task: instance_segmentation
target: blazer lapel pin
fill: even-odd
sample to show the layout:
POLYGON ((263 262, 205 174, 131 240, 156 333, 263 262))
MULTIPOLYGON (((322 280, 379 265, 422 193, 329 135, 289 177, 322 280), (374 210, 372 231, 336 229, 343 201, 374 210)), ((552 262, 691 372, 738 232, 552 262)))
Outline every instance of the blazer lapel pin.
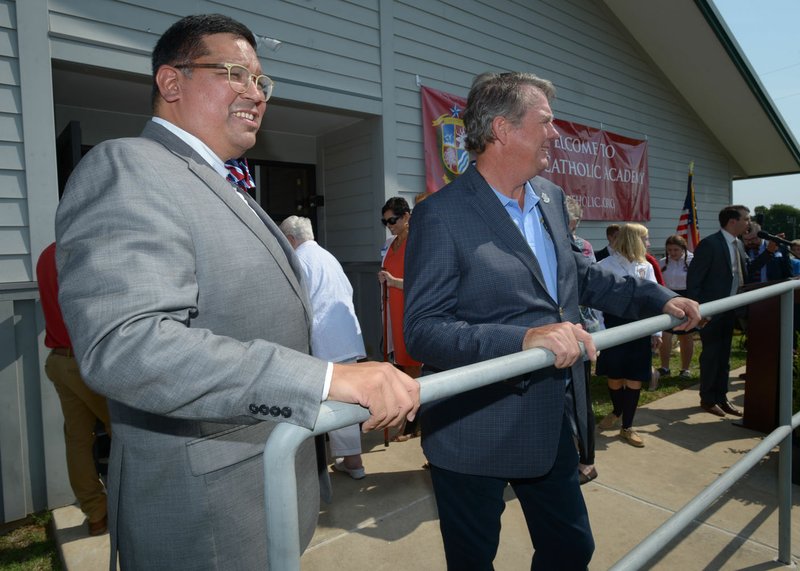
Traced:
POLYGON ((549 197, 546 193, 542 192, 541 197, 542 201, 546 204, 547 204, 550 202, 550 198, 549 197))

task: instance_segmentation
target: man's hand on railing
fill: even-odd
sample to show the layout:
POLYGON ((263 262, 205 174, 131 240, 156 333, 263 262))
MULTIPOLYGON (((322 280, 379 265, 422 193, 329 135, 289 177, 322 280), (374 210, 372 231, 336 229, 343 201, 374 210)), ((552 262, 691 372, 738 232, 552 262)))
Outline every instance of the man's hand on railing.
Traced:
POLYGON ((699 304, 694 300, 684 297, 674 297, 667 302, 664 306, 662 312, 678 318, 685 318, 688 320, 672 329, 676 331, 688 331, 696 327, 699 323, 701 319, 699 304))
POLYGON ((522 349, 526 350, 538 347, 551 351, 555 356, 555 368, 562 368, 569 367, 583 357, 579 342, 584 344, 587 355, 592 361, 596 360, 597 351, 591 336, 582 326, 574 323, 565 322, 545 325, 529 329, 524 337, 522 349))
POLYGON ((348 403, 358 404, 370 411, 370 417, 362 426, 363 432, 390 427, 399 427, 405 420, 412 421, 415 417, 420 404, 419 382, 387 363, 375 362, 365 362, 356 364, 334 364, 328 399, 348 403))

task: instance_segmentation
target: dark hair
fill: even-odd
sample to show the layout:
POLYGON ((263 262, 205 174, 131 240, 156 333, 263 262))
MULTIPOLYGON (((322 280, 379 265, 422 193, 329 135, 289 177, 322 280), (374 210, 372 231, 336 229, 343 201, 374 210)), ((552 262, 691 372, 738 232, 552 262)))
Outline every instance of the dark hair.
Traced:
POLYGON ((506 118, 514 125, 518 125, 532 103, 526 92, 520 89, 524 86, 532 86, 542 93, 550 102, 555 96, 555 88, 552 83, 533 74, 520 72, 498 73, 486 72, 474 77, 463 118, 466 134, 466 150, 482 153, 488 144, 494 141, 492 123, 495 117, 502 116, 506 118))
POLYGON ((719 214, 719 223, 721 228, 725 228, 730 220, 739 220, 742 216, 743 213, 749 213, 750 212, 749 208, 743 205, 730 205, 722 209, 719 214))
MULTIPOLYGON (((227 16, 219 14, 201 14, 187 16, 172 24, 160 37, 152 53, 151 61, 153 80, 151 102, 154 107, 159 93, 159 89, 156 83, 156 74, 161 66, 178 64, 189 63, 208 53, 204 38, 209 35, 227 33, 243 38, 256 50, 256 38, 247 27, 239 22, 227 16)), ((186 69, 185 73, 189 75, 192 70, 186 69)))
MULTIPOLYGON (((667 237, 665 244, 665 249, 670 245, 674 245, 682 248, 683 252, 684 267, 688 270, 688 246, 686 241, 681 235, 674 234, 667 237)), ((669 255, 665 253, 666 259, 667 257, 667 264, 669 260, 669 255)), ((666 270, 666 264, 662 269, 662 270, 666 270)))
POLYGON ((615 224, 611 224, 606 227, 606 237, 608 238, 620 232, 621 226, 618 224, 613 223, 615 224))
POLYGON ((405 199, 401 197, 393 197, 388 199, 381 211, 381 215, 390 210, 397 216, 401 216, 406 213, 410 213, 411 211, 409 205, 405 199))

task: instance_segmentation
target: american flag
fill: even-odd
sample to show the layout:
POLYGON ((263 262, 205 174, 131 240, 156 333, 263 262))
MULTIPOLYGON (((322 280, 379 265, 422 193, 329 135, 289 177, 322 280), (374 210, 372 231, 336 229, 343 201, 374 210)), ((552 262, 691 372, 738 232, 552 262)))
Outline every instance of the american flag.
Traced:
POLYGON ((691 162, 689 168, 686 199, 679 220, 676 233, 686 240, 688 251, 693 252, 700 240, 697 222, 698 224, 693 181, 693 171, 694 163, 691 162))

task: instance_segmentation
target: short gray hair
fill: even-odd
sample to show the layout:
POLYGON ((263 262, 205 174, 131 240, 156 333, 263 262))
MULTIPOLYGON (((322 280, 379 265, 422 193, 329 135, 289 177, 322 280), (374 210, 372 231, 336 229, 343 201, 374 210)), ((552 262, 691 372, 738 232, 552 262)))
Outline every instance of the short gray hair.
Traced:
POLYGON ((280 225, 280 229, 285 235, 294 237, 297 241, 299 243, 314 239, 314 236, 311 222, 309 218, 292 215, 284 220, 280 225))
POLYGON ((756 221, 750 222, 748 230, 743 234, 742 238, 748 237, 749 238, 755 237, 761 229, 761 227, 756 221))
POLYGON ((466 132, 466 149, 480 154, 495 138, 492 131, 492 122, 495 117, 502 116, 506 118, 514 125, 518 125, 532 103, 521 88, 525 86, 531 86, 538 90, 550 101, 555 97, 556 90, 552 83, 531 73, 516 72, 500 73, 486 72, 474 77, 463 118, 466 132))

